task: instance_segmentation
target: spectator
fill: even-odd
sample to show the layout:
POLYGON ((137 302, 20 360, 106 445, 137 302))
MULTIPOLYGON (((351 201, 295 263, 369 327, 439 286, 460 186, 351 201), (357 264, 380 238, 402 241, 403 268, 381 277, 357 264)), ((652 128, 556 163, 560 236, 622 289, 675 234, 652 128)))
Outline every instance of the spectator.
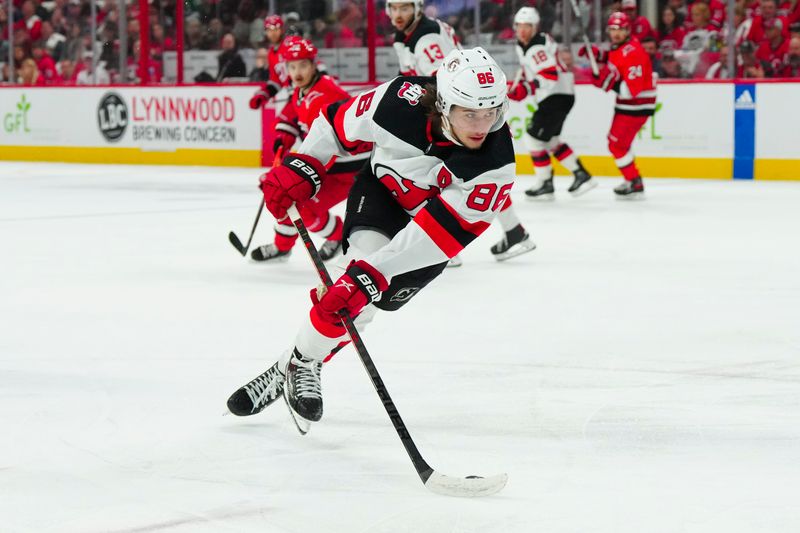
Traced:
POLYGON ((82 56, 84 48, 83 39, 81 32, 81 28, 79 24, 74 24, 69 27, 69 35, 64 45, 64 49, 61 57, 69 59, 74 62, 79 61, 82 56))
POLYGON ((262 47, 257 49, 255 59, 255 65, 249 76, 250 81, 257 82, 266 83, 269 79, 268 50, 262 47))
POLYGON ((780 73, 780 77, 800 77, 800 37, 791 37, 791 39, 789 43, 788 52, 785 57, 780 73))
POLYGON ((242 47, 247 48, 252 48, 254 44, 250 42, 251 28, 256 18, 256 10, 255 5, 252 0, 242 0, 239 4, 236 15, 236 19, 231 32, 238 43, 242 43, 242 47))
POLYGON ((760 15, 754 16, 753 21, 752 28, 750 32, 750 40, 758 44, 767 37, 765 35, 766 24, 773 19, 777 19, 781 21, 784 38, 788 39, 789 35, 789 29, 788 20, 778 15, 777 4, 776 0, 760 0, 760 15))
POLYGON ((48 54, 44 42, 40 40, 35 43, 32 48, 32 58, 36 61, 38 72, 46 84, 48 84, 56 78, 56 64, 53 58, 48 54))
POLYGON ((14 29, 25 29, 31 41, 36 41, 41 39, 41 19, 36 13, 36 6, 32 0, 25 0, 22 5, 21 11, 22 11, 23 18, 14 24, 14 29))
POLYGON ((785 0, 779 4, 778 15, 785 18, 788 22, 790 26, 800 20, 800 0, 785 0))
POLYGON ((789 51, 789 41, 783 36, 783 24, 780 18, 776 17, 764 22, 764 32, 765 38, 761 43, 756 52, 756 57, 764 67, 765 73, 767 77, 776 77, 782 70, 785 57, 789 51))
POLYGON ((655 37, 655 33, 652 28, 648 20, 643 16, 639 15, 637 5, 637 0, 622 0, 621 4, 623 12, 628 16, 631 27, 631 36, 636 38, 640 41, 646 37, 655 37))
POLYGON ((202 49, 203 31, 200 18, 197 14, 192 14, 186 18, 185 25, 185 36, 184 41, 185 49, 191 50, 202 49))
POLYGON ((47 51, 52 57, 55 62, 59 62, 64 49, 66 41, 66 37, 62 34, 55 31, 51 22, 45 20, 42 24, 42 40, 44 41, 47 51))
POLYGON ((234 35, 229 33, 223 36, 221 44, 222 52, 218 58, 218 64, 219 66, 216 81, 222 81, 229 78, 247 78, 246 66, 237 48, 237 44, 234 35))
POLYGON ((657 71, 659 78, 666 78, 677 79, 686 78, 680 63, 676 57, 674 51, 667 49, 662 54, 662 55, 658 71, 657 71))
POLYGON ((739 49, 741 60, 741 69, 737 68, 737 78, 765 78, 765 68, 757 58, 755 53, 756 49, 755 45, 750 41, 745 41, 740 45, 739 49))
POLYGON ((642 47, 647 54, 650 58, 653 71, 658 72, 660 65, 660 59, 658 55, 658 49, 656 40, 653 36, 648 36, 641 40, 642 47))
POLYGON ((683 49, 696 52, 707 50, 717 50, 717 44, 718 32, 716 26, 713 25, 710 20, 711 13, 708 5, 702 2, 695 2, 691 8, 691 21, 686 25, 688 30, 684 40, 683 49))
POLYGON ((709 13, 709 23, 713 28, 714 30, 719 31, 723 27, 726 16, 726 6, 719 0, 697 0, 688 5, 688 11, 691 16, 693 6, 700 4, 704 4, 708 7, 709 13))
POLYGON ((667 5, 673 9, 677 16, 681 21, 685 21, 688 17, 689 12, 685 2, 685 0, 668 0, 667 5))
POLYGON ((684 38, 686 34, 686 30, 684 26, 682 17, 678 14, 674 8, 668 5, 663 8, 659 29, 658 41, 659 47, 663 49, 668 48, 675 50, 682 48, 684 38))
POLYGON ((45 85, 45 80, 40 74, 35 61, 31 58, 27 58, 22 63, 19 73, 21 84, 27 86, 41 86, 45 85))
POLYGON ((75 63, 69 59, 62 59, 57 66, 57 76, 54 83, 57 85, 74 85, 77 77, 77 71, 75 67, 75 63))
POLYGON ((723 45, 720 50, 718 60, 709 67, 704 76, 705 79, 729 79, 732 77, 728 69, 728 49, 727 45, 723 45))
POLYGON ((102 85, 110 83, 110 76, 105 66, 105 62, 99 60, 96 64, 95 75, 92 75, 92 53, 88 51, 84 53, 82 60, 82 65, 80 71, 77 75, 76 80, 76 85, 92 85, 97 84, 102 85))

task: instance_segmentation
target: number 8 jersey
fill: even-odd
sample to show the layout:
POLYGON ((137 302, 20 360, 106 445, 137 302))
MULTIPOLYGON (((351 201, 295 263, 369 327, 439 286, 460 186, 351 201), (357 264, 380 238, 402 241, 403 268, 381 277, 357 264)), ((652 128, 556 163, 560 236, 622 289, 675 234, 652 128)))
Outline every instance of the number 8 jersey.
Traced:
POLYGON ((406 35, 401 31, 396 32, 393 45, 398 56, 400 75, 411 75, 430 76, 435 74, 444 57, 455 48, 461 48, 453 30, 449 25, 437 19, 432 19, 422 16, 412 34, 406 35))
POLYGON ((537 88, 535 94, 536 101, 541 102, 548 97, 555 94, 574 94, 574 75, 568 71, 558 57, 558 46, 554 39, 547 33, 538 32, 524 48, 518 41, 515 48, 520 62, 523 78, 529 82, 536 84, 537 88))

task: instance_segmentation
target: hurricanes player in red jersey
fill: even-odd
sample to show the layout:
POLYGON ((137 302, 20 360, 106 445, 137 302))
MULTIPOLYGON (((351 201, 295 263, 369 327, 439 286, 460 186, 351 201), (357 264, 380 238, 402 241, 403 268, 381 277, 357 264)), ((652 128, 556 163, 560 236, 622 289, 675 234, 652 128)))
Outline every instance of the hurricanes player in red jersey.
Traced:
MULTIPOLYGON (((608 53, 592 46, 592 51, 599 63, 604 63, 598 75, 593 80, 593 84, 605 91, 613 91, 617 93, 614 116, 608 137, 609 149, 625 181, 613 190, 620 197, 640 197, 644 191, 642 179, 636 166, 631 146, 634 138, 649 117, 654 114, 656 102, 656 88, 650 59, 638 40, 630 35, 630 22, 626 14, 616 11, 608 18, 607 31, 611 44, 611 49, 608 53)), ((581 55, 586 54, 582 48, 581 55)))
POLYGON ((270 15, 264 19, 265 35, 270 44, 267 51, 267 61, 269 73, 269 78, 262 88, 257 91, 250 101, 250 107, 253 109, 259 109, 269 100, 275 96, 283 87, 287 87, 290 82, 290 78, 280 55, 280 50, 285 38, 284 22, 279 15, 270 15))
MULTIPOLYGON (((275 127, 276 137, 273 149, 276 153, 280 148, 287 154, 298 138, 303 139, 324 106, 336 102, 349 99, 350 95, 329 76, 321 73, 316 64, 317 49, 312 43, 297 36, 285 40, 280 52, 294 87, 291 97, 277 118, 275 127)), ((320 254, 324 261, 333 258, 341 249, 343 223, 340 217, 330 213, 329 209, 346 199, 356 173, 368 159, 372 144, 365 143, 357 154, 337 158, 327 170, 327 178, 318 194, 312 199, 297 206, 308 229, 326 239, 320 249, 320 254)), ((259 261, 283 261, 287 259, 298 237, 296 228, 287 216, 275 224, 275 242, 258 247, 251 252, 252 259, 259 261)))

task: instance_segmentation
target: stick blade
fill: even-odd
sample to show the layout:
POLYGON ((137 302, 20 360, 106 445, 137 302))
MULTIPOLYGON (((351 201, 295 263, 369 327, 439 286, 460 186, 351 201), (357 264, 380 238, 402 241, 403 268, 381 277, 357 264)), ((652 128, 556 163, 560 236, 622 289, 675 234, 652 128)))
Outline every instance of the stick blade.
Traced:
POLYGON ((496 493, 504 488, 508 480, 508 476, 506 473, 484 478, 485 477, 472 476, 465 478, 453 477, 441 474, 434 471, 425 483, 425 485, 428 489, 437 494, 454 497, 479 497, 488 496, 496 493))
POLYGON ((237 250, 242 256, 245 256, 247 251, 236 234, 232 230, 228 236, 230 242, 237 250))

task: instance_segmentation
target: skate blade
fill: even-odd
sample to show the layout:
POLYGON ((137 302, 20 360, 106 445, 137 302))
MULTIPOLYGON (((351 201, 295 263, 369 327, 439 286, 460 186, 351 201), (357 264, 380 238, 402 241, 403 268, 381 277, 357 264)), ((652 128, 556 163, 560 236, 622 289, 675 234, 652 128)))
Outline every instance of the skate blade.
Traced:
POLYGON ((525 195, 526 199, 530 201, 541 202, 551 202, 555 200, 555 196, 553 192, 540 195, 536 196, 525 195))
POLYGON ((570 192, 573 197, 579 197, 583 195, 597 186, 597 181, 593 178, 581 185, 577 190, 570 192))
POLYGON ((294 423, 301 435, 305 435, 310 431, 311 422, 301 416, 292 408, 286 395, 286 390, 285 388, 283 396, 287 407, 294 423))
POLYGON ((280 256, 276 258, 266 259, 255 259, 251 257, 251 261, 255 263, 266 264, 272 264, 283 263, 287 262, 291 254, 287 254, 289 255, 280 256))
POLYGON ((620 195, 615 193, 616 199, 620 201, 640 201, 645 199, 645 195, 644 190, 640 192, 636 192, 625 195, 620 195))
POLYGON ((536 249, 536 244, 529 239, 527 239, 519 243, 507 251, 499 254, 494 254, 495 259, 500 262, 510 259, 534 250, 536 249))

